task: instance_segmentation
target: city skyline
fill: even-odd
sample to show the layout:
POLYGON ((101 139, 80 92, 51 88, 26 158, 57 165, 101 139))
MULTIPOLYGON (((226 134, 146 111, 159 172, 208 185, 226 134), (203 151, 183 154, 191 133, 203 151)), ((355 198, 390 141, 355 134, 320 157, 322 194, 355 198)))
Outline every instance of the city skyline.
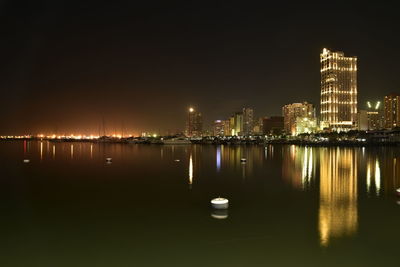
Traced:
POLYGON ((382 96, 399 90, 395 64, 400 56, 397 50, 399 39, 395 34, 394 11, 386 6, 362 7, 350 3, 345 10, 328 5, 300 6, 288 9, 283 5, 272 9, 268 5, 248 6, 233 2, 227 6, 221 3, 210 9, 204 6, 188 3, 184 5, 161 5, 157 8, 151 4, 105 4, 100 2, 96 6, 70 2, 29 4, 21 7, 7 0, 3 6, 5 14, 1 26, 8 41, 1 44, 3 78, 0 82, 2 96, 0 126, 0 134, 20 134, 46 132, 97 134, 104 122, 110 134, 122 128, 137 135, 145 131, 170 132, 185 128, 185 111, 190 105, 202 111, 205 125, 211 125, 213 120, 227 117, 246 106, 254 108, 256 117, 281 115, 281 107, 286 104, 307 101, 318 106, 320 86, 318 53, 325 47, 359 57, 358 68, 359 103, 382 100, 382 96), (356 18, 350 24, 344 20, 322 20, 327 16, 338 13, 356 18))

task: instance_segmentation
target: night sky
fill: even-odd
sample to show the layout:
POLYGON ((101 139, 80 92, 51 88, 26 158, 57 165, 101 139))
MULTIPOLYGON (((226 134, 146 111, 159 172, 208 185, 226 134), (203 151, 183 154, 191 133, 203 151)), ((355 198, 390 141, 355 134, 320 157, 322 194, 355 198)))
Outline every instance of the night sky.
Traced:
POLYGON ((54 1, 0 1, 0 27, 1 31, 0 54, 1 79, 0 134, 72 133, 97 134, 104 118, 107 133, 122 132, 162 131, 183 129, 187 107, 193 106, 202 112, 207 124, 216 119, 223 119, 245 106, 254 107, 257 116, 280 115, 282 105, 293 102, 308 101, 318 104, 320 92, 319 54, 323 47, 343 51, 347 56, 358 56, 358 77, 359 109, 368 100, 381 100, 386 93, 399 92, 400 33, 397 8, 388 4, 362 5, 325 1, 327 5, 292 5, 285 1, 279 7, 266 0, 263 5, 249 1, 188 1, 181 3, 170 1, 105 1, 54 1))

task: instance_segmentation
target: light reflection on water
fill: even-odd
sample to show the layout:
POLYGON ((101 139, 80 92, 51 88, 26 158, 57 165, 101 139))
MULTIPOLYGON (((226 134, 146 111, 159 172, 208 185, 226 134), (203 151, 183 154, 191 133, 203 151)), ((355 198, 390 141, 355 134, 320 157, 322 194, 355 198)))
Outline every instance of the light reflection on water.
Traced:
POLYGON ((345 148, 329 148, 320 152, 320 195, 319 218, 319 223, 320 241, 322 246, 327 246, 332 238, 339 238, 347 235, 351 236, 357 231, 358 225, 357 196, 357 155, 353 149, 345 148))
MULTIPOLYGON (((172 192, 189 203, 197 203, 201 200, 189 201, 192 194, 208 204, 208 197, 217 197, 220 192, 232 198, 232 208, 224 214, 211 212, 211 218, 224 218, 223 223, 238 220, 239 208, 245 209, 249 208, 237 202, 257 197, 261 204, 255 203, 250 208, 269 215, 271 220, 279 220, 282 215, 264 204, 272 202, 288 212, 296 212, 284 205, 288 200, 300 195, 316 205, 300 206, 305 211, 313 208, 313 224, 302 223, 304 228, 311 228, 315 235, 314 244, 323 247, 332 247, 336 240, 350 240, 360 234, 361 225, 368 223, 362 220, 361 202, 366 199, 389 198, 400 185, 400 166, 398 162, 400 154, 395 148, 352 148, 284 146, 202 146, 195 145, 170 146, 114 144, 60 143, 24 141, 19 143, 16 148, 23 156, 31 159, 31 164, 24 167, 45 166, 57 168, 56 163, 78 164, 83 163, 84 167, 96 169, 103 165, 105 157, 113 157, 113 163, 105 172, 110 174, 115 181, 126 173, 129 179, 147 179, 157 181, 157 186, 169 185, 172 192), (245 165, 240 162, 241 158, 247 158, 245 165), (179 182, 169 184, 170 179, 179 182), (148 173, 158 171, 157 175, 148 173)), ((194 212, 202 213, 195 205, 189 208, 194 212)), ((247 220, 237 225, 252 225, 247 220)), ((289 226, 285 224, 283 231, 290 231, 289 226)), ((210 218, 210 211, 206 210, 206 217, 210 218)), ((394 204, 397 200, 389 199, 394 204)), ((295 219, 302 221, 301 216, 295 219)))

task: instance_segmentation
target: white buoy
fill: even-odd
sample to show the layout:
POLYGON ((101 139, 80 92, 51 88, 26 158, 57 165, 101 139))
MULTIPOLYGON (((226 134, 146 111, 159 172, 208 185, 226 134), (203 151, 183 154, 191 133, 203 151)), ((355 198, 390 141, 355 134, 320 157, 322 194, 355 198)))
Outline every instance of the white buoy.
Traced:
POLYGON ((29 163, 31 161, 28 159, 24 159, 23 162, 25 163, 29 163))
POLYGON ((241 158, 240 162, 241 161, 243 163, 247 162, 247 159, 245 158, 241 158))
POLYGON ((227 209, 229 207, 229 203, 228 199, 219 197, 217 198, 215 198, 211 200, 211 202, 212 208, 217 209, 227 209))
POLYGON ((180 159, 176 159, 173 161, 177 162, 180 162, 180 159))
POLYGON ((400 188, 399 188, 397 189, 396 190, 396 195, 400 197, 400 188))
POLYGON ((106 163, 112 163, 112 159, 113 158, 110 157, 106 158, 106 163))

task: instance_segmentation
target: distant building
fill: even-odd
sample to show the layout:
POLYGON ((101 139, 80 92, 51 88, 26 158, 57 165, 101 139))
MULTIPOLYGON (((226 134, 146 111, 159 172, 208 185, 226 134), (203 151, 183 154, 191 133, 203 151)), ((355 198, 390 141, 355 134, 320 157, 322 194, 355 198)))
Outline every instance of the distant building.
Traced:
POLYGON ((316 117, 315 116, 313 117, 297 117, 296 120, 295 127, 296 125, 296 130, 295 134, 297 135, 307 133, 314 133, 318 131, 320 129, 319 128, 316 117))
POLYGON ((230 119, 231 134, 232 136, 236 136, 243 135, 243 113, 241 112, 236 112, 230 119))
POLYGON ((231 134, 230 119, 225 120, 223 122, 224 132, 224 136, 230 136, 231 134))
POLYGON ((262 135, 263 133, 263 118, 260 118, 254 121, 253 131, 253 134, 258 135, 262 135))
MULTIPOLYGON (((295 103, 286 105, 282 108, 282 112, 284 119, 284 129, 286 134, 296 135, 302 133, 297 131, 297 122, 308 123, 312 121, 316 123, 315 114, 315 110, 314 105, 307 102, 301 103, 295 103)), ((312 128, 316 130, 316 127, 313 126, 309 128, 308 126, 303 126, 298 129, 303 129, 307 128, 310 129, 312 128)))
POLYGON ((381 101, 378 101, 374 103, 369 101, 367 103, 367 108, 368 126, 367 130, 379 130, 384 128, 384 124, 385 120, 384 119, 384 115, 382 109, 381 101))
POLYGON ((213 130, 213 136, 222 136, 226 135, 224 133, 224 121, 222 120, 216 120, 214 121, 213 130))
POLYGON ((263 134, 268 135, 279 135, 283 133, 284 129, 284 117, 280 116, 274 116, 270 117, 265 117, 263 120, 263 134))
POLYGON ((202 136, 203 126, 202 114, 201 113, 194 110, 194 108, 189 108, 187 117, 186 130, 186 135, 190 137, 198 137, 202 136))
POLYGON ((366 110, 359 110, 357 120, 358 130, 363 131, 369 130, 368 129, 368 111, 366 110))
POLYGON ((385 124, 385 128, 390 129, 397 127, 400 127, 400 95, 393 93, 386 96, 385 95, 384 104, 384 110, 385 124))
POLYGON ((254 110, 251 108, 243 108, 243 135, 244 135, 248 136, 253 134, 254 120, 254 110))
POLYGON ((341 131, 345 131, 356 128, 357 116, 357 57, 345 57, 343 52, 332 52, 324 48, 322 53, 320 54, 321 70, 321 126, 325 127, 327 126, 330 130, 341 131))

